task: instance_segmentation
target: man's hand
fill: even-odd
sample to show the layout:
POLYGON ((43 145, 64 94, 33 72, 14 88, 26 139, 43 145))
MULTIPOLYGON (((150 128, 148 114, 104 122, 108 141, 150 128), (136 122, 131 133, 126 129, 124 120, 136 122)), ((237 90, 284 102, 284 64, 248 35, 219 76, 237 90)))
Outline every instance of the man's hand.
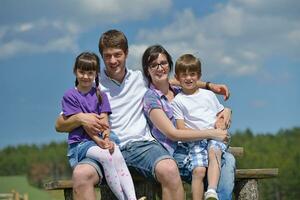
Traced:
POLYGON ((109 124, 108 124, 107 120, 97 114, 93 113, 81 113, 79 117, 81 118, 82 125, 86 132, 96 135, 100 134, 98 133, 103 131, 109 128, 109 124))
POLYGON ((218 114, 215 126, 216 128, 225 129, 229 129, 231 124, 231 113, 232 113, 231 109, 227 108, 223 108, 225 109, 218 114))
POLYGON ((229 90, 227 86, 223 84, 219 84, 209 83, 209 86, 210 90, 217 94, 223 95, 224 97, 224 99, 225 101, 229 99, 230 95, 230 94, 229 90))

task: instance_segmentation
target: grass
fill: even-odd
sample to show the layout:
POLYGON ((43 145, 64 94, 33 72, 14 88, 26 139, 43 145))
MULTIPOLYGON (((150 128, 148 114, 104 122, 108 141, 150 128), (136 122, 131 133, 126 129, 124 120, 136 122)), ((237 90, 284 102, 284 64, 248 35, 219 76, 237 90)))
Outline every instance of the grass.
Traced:
POLYGON ((0 193, 9 193, 13 190, 17 191, 21 196, 25 193, 27 193, 29 197, 29 200, 62 200, 64 199, 63 195, 63 191, 47 191, 33 187, 34 186, 29 185, 26 176, 1 176, 0 179, 0 193))

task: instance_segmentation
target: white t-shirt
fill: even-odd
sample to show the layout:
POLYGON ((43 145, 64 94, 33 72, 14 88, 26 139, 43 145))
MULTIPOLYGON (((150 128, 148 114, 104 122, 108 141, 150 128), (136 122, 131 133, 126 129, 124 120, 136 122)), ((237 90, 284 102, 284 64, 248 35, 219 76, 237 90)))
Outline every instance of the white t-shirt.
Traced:
POLYGON ((197 92, 191 95, 187 95, 182 92, 176 95, 171 104, 172 105, 175 119, 183 119, 187 128, 202 130, 206 129, 210 129, 214 128, 215 122, 216 122, 217 114, 225 108, 218 100, 215 94, 208 90, 203 89, 199 89, 197 92))
POLYGON ((109 78, 102 69, 100 80, 100 90, 106 93, 111 107, 112 113, 109 117, 111 131, 115 133, 119 137, 120 141, 120 146, 124 145, 128 142, 140 140, 153 140, 147 122, 146 118, 143 113, 143 106, 142 102, 144 94, 147 90, 147 84, 141 72, 142 71, 135 71, 127 69, 125 77, 122 83, 118 84, 113 80, 109 78))

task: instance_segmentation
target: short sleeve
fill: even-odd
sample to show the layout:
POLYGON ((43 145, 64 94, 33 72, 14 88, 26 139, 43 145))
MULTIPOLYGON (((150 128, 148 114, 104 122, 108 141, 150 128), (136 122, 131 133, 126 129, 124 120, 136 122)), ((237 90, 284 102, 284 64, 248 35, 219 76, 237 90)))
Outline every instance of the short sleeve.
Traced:
POLYGON ((78 100, 75 95, 72 95, 72 93, 68 92, 63 96, 62 103, 62 111, 65 116, 70 116, 81 112, 80 104, 79 104, 78 100))
POLYGON ((224 107, 219 101, 217 97, 213 92, 212 94, 212 100, 215 107, 217 113, 221 112, 224 108, 224 107))
POLYGON ((162 105, 159 97, 156 93, 151 90, 148 90, 145 94, 143 100, 143 107, 145 115, 149 118, 149 114, 151 110, 156 108, 158 109, 162 109, 162 105))
POLYGON ((171 104, 173 111, 174 118, 177 120, 178 119, 184 119, 184 115, 182 111, 183 110, 180 105, 181 105, 178 97, 176 96, 173 100, 171 104))
POLYGON ((102 100, 101 109, 101 113, 106 113, 111 114, 112 111, 111 110, 110 104, 107 96, 106 93, 102 92, 101 93, 102 100))

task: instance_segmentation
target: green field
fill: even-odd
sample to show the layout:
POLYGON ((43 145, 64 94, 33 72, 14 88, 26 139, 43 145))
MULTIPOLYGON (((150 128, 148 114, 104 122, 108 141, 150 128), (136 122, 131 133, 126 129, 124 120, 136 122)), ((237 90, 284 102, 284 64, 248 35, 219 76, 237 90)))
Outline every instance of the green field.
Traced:
POLYGON ((36 188, 30 185, 29 184, 26 178, 26 176, 0 176, 0 193, 9 193, 13 190, 17 191, 18 192, 22 195, 22 194, 27 193, 29 197, 29 200, 62 200, 64 199, 62 191, 47 191, 36 188))

